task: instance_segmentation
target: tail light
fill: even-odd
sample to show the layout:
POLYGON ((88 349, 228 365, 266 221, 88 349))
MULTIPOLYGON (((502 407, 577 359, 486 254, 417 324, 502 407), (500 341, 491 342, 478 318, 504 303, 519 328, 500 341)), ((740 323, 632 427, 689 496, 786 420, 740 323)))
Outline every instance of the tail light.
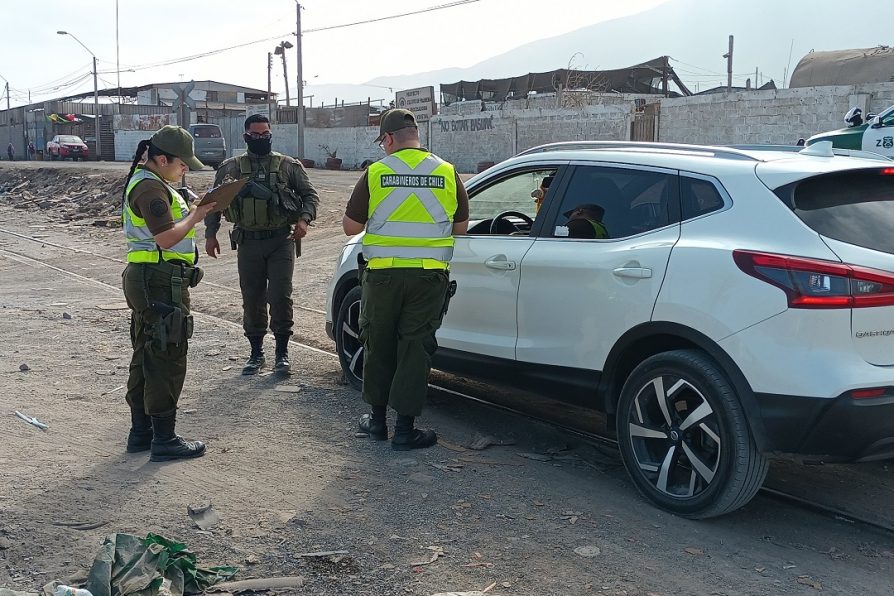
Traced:
POLYGON ((894 305, 894 273, 829 261, 741 250, 735 250, 732 255, 738 267, 749 275, 782 289, 787 296, 789 307, 794 308, 825 309, 833 308, 858 308, 894 305))

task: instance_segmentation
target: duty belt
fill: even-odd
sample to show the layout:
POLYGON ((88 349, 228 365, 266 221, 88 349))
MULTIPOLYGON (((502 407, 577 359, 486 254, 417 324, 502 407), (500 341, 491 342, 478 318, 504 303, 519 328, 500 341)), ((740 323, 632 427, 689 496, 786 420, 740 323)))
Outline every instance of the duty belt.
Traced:
POLYGON ((286 227, 268 230, 246 230, 241 228, 237 228, 243 239, 260 240, 273 238, 290 234, 292 230, 290 226, 284 226, 286 227))
POLYGON ((180 261, 167 261, 161 260, 157 263, 146 263, 144 266, 150 267, 161 271, 171 276, 172 302, 175 306, 180 306, 181 302, 181 294, 183 286, 191 287, 195 287, 199 282, 203 276, 202 270, 198 267, 189 265, 180 261))

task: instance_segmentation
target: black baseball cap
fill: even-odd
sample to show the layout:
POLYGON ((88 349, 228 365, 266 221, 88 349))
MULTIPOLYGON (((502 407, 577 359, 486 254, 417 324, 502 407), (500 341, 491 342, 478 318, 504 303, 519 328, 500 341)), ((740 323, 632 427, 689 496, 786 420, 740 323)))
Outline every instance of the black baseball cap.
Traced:
POLYGON ((566 218, 571 216, 575 211, 588 211, 594 214, 596 218, 601 220, 604 215, 604 208, 599 205, 595 204, 582 204, 577 206, 576 206, 570 210, 563 213, 566 218))
POLYGON ((399 130, 410 127, 417 127, 417 123, 414 115, 411 111, 404 109, 397 108, 388 110, 382 114, 380 122, 380 135, 375 139, 374 143, 380 143, 384 138, 386 134, 393 133, 399 130))

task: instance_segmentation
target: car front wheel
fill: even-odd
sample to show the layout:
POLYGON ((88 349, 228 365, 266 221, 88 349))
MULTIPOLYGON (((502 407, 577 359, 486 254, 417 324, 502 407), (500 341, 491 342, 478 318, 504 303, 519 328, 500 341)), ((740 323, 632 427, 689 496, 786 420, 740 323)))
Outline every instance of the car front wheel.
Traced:
POLYGON ((363 369, 363 347, 360 337, 360 330, 359 326, 361 299, 361 289, 359 286, 351 289, 345 296, 339 306, 335 324, 335 338, 338 357, 347 382, 358 391, 362 389, 363 369))
POLYGON ((625 466, 632 480, 642 494, 659 507, 681 516, 696 519, 709 518, 730 512, 748 503, 763 484, 768 465, 766 457, 757 449, 735 390, 720 367, 703 352, 696 350, 678 350, 652 356, 637 366, 625 382, 618 405, 617 430, 620 449, 625 466))

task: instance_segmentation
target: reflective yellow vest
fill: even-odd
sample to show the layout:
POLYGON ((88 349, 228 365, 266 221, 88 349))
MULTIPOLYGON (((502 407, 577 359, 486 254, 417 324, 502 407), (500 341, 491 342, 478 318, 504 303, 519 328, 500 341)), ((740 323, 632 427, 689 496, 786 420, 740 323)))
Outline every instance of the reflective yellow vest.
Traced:
POLYGON ((191 265, 195 263, 195 228, 191 229, 183 239, 169 249, 161 249, 157 244, 144 219, 137 216, 131 208, 129 201, 130 193, 137 184, 144 180, 155 180, 161 182, 169 191, 172 213, 175 224, 187 217, 189 213, 189 207, 181 195, 157 175, 147 169, 141 168, 134 173, 127 186, 122 214, 123 227, 128 246, 127 261, 131 263, 159 263, 159 254, 165 261, 180 260, 191 265))
POLYGON ((453 218, 457 209, 455 170, 452 165, 425 151, 416 149, 403 149, 371 165, 368 170, 368 182, 370 198, 366 232, 363 238, 363 253, 370 269, 401 268, 446 269, 453 254, 454 239, 452 235, 453 218))

